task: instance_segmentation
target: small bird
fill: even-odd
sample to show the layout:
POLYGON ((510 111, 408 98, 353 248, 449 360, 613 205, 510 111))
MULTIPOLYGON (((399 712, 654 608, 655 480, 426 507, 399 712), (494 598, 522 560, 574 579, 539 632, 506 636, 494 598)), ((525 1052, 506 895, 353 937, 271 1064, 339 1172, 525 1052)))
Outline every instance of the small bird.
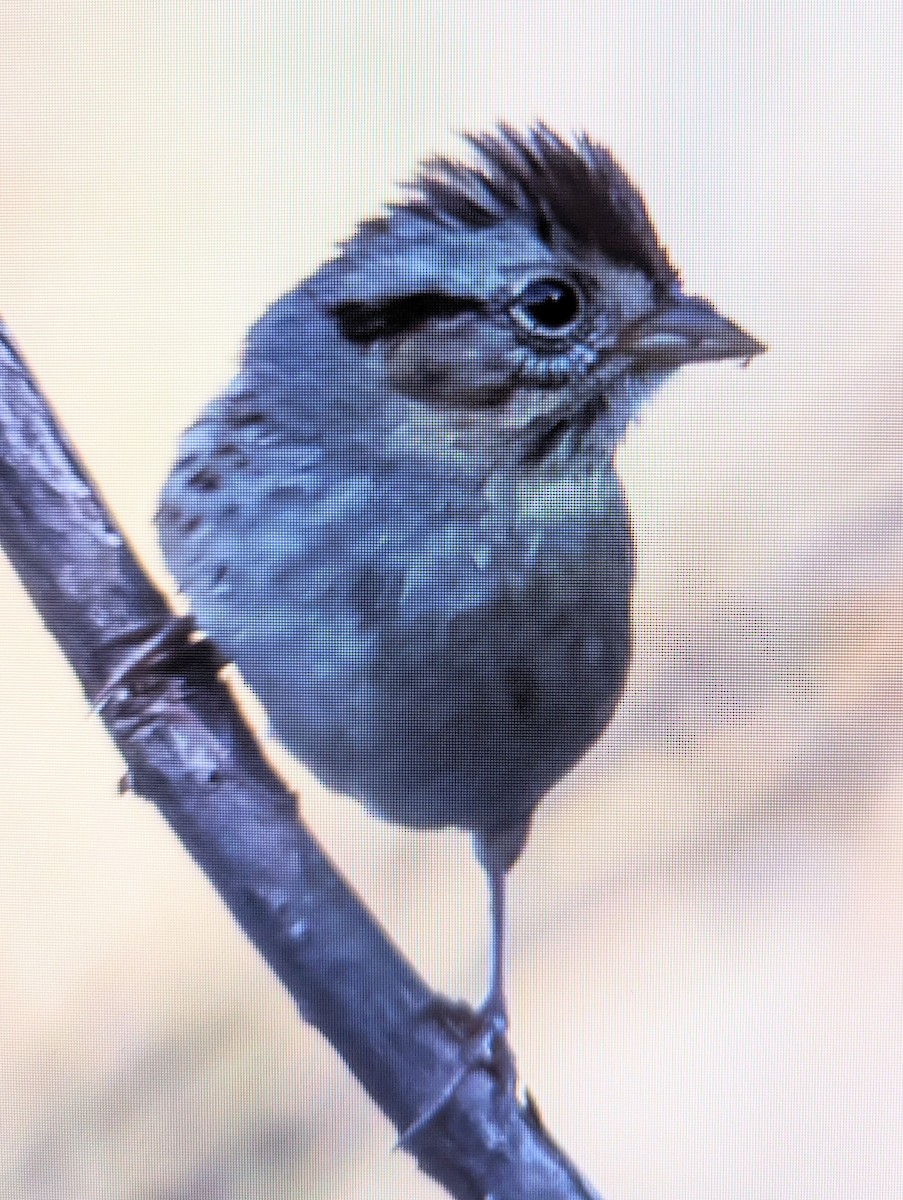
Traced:
POLYGON ((506 125, 469 139, 468 161, 432 158, 383 215, 363 222, 330 260, 271 307, 247 335, 239 374, 185 434, 161 499, 157 522, 164 556, 200 625, 260 698, 275 734, 325 785, 353 796, 377 816, 412 827, 456 826, 469 832, 490 884, 491 960, 488 991, 474 1018, 473 1046, 508 1029, 503 970, 504 879, 522 850, 537 803, 598 739, 620 699, 630 659, 634 546, 626 499, 614 465, 614 451, 651 392, 683 364, 754 356, 765 347, 703 300, 685 295, 638 191, 609 152, 583 134, 568 141, 541 122, 523 132, 506 125))

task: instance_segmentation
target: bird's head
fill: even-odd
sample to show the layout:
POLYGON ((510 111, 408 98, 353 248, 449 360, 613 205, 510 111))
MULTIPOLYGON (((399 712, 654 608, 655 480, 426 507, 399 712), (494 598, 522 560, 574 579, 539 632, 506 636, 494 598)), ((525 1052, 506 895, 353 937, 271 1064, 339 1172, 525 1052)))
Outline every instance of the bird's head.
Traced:
POLYGON ((756 355, 763 346, 701 299, 686 296, 639 193, 610 153, 583 135, 568 143, 540 123, 524 134, 504 125, 492 133, 468 138, 474 157, 468 164, 441 157, 426 162, 403 198, 380 217, 363 223, 332 260, 301 287, 333 324, 345 349, 360 357, 375 395, 400 400, 460 429, 502 432, 528 452, 552 444, 567 428, 600 426, 613 447, 653 386, 683 364, 756 355))

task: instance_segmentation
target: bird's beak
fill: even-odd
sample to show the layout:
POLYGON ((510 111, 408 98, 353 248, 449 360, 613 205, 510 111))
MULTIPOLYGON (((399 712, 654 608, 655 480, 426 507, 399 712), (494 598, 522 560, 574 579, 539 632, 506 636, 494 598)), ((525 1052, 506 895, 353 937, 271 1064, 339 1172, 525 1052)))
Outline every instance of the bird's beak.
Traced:
POLYGON ((630 325, 623 332, 617 344, 637 365, 649 370, 672 370, 689 363, 713 361, 735 358, 747 359, 764 351, 766 346, 720 314, 705 300, 676 292, 662 308, 630 325))

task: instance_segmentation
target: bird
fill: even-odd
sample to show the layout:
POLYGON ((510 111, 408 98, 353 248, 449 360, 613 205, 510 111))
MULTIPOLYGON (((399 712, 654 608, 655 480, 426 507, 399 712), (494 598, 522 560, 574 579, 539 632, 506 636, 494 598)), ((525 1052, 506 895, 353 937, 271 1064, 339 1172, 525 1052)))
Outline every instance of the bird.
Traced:
POLYGON ((272 305, 248 332, 237 376, 184 434, 160 500, 156 523, 164 557, 199 626, 262 702, 273 734, 326 786, 353 797, 379 818, 413 828, 456 827, 469 833, 489 884, 490 944, 487 991, 473 1017, 462 1073, 509 1028, 504 969, 505 877, 523 850, 536 806, 600 738, 623 692, 631 658, 634 541, 625 493, 616 468, 616 449, 656 388, 683 365, 756 356, 766 347, 704 299, 686 294, 638 190, 610 151, 584 133, 565 137, 538 121, 522 129, 505 123, 466 137, 466 155, 429 157, 379 215, 365 219, 320 267, 272 305))

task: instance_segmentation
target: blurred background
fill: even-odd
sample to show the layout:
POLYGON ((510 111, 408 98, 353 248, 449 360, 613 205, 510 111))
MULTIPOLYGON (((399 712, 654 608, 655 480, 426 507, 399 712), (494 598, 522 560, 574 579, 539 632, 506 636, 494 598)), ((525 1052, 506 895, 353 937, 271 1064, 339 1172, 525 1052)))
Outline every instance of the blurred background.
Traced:
MULTIPOLYGON (((0 310, 142 560, 164 582, 151 521, 179 431, 234 371, 244 328, 388 197, 423 154, 456 149, 456 131, 542 117, 563 133, 584 128, 614 150, 636 180, 686 282, 771 346, 752 366, 687 369, 660 396, 620 453, 639 545, 635 667, 619 715, 601 744, 540 808, 531 842, 511 877, 510 999, 519 1066, 550 1127, 606 1197, 886 1197, 903 1194, 903 11, 895 0, 777 4, 488 2, 450 3, 33 2, 0 12, 0 310)), ((123 767, 4 560, 0 577, 0 1195, 23 1200, 438 1196, 403 1155, 388 1155, 392 1132, 328 1048, 305 1026, 151 806, 115 790, 123 767)), ((422 973, 451 996, 480 997, 486 956, 484 883, 463 836, 402 833, 373 821, 284 761, 306 819, 422 973)))

